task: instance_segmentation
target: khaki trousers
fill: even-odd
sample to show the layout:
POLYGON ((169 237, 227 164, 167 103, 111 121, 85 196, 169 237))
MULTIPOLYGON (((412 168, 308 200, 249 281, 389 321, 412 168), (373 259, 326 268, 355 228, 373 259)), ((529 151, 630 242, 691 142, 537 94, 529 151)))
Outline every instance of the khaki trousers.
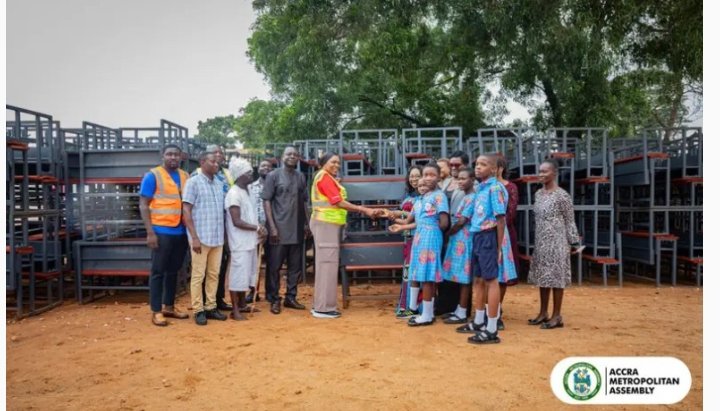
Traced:
POLYGON ((339 265, 340 239, 343 226, 335 224, 319 221, 313 218, 309 225, 314 237, 315 251, 315 274, 313 308, 315 311, 322 312, 337 311, 337 292, 339 265))
POLYGON ((198 254, 191 250, 191 260, 192 270, 190 287, 193 313, 198 313, 204 310, 209 311, 217 308, 216 295, 218 285, 219 275, 223 246, 210 247, 201 244, 201 253, 198 254), (205 292, 206 298, 205 305, 203 308, 203 280, 205 280, 205 292))

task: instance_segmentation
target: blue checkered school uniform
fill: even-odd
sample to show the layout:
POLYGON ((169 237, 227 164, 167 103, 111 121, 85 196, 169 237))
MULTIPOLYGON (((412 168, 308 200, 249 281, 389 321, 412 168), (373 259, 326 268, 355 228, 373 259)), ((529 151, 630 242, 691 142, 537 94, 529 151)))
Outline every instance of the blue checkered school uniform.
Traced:
MULTIPOLYGON (((497 226, 496 216, 505 216, 507 209, 509 196, 505 187, 493 176, 479 184, 472 207, 469 211, 472 216, 470 227, 470 234, 492 229, 497 226)), ((510 239, 509 232, 506 224, 503 237, 503 242, 500 246, 502 250, 502 261, 498 266, 498 281, 501 283, 514 283, 517 279, 517 274, 510 239)))
POLYGON ((469 230, 470 225, 469 221, 472 215, 472 206, 475 199, 475 193, 470 193, 464 195, 456 212, 451 216, 451 226, 457 223, 460 217, 468 218, 468 223, 463 226, 461 230, 456 233, 449 238, 445 258, 443 264, 443 280, 450 281, 461 284, 470 284, 472 279, 471 270, 472 236, 469 230))
POLYGON ((437 189, 425 194, 416 202, 413 208, 414 219, 417 225, 413 240, 409 270, 409 277, 411 281, 422 282, 442 282, 442 268, 441 253, 443 241, 443 234, 439 226, 439 217, 441 213, 449 213, 449 208, 447 198, 441 190, 437 189))
MULTIPOLYGON (((414 230, 405 230, 403 233, 403 276, 398 303, 396 309, 396 313, 402 312, 409 308, 411 304, 410 297, 411 297, 409 275, 409 266, 414 230)), ((421 197, 415 192, 411 192, 401 203, 399 209, 408 213, 411 213, 415 202, 421 197)), ((422 310, 422 306, 420 303, 418 310, 422 310)))

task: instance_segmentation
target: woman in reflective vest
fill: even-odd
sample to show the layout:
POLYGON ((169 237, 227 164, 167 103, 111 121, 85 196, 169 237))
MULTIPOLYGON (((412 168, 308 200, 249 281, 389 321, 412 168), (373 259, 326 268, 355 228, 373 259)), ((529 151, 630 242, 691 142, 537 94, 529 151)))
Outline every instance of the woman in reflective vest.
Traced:
POLYGON ((340 239, 342 228, 346 223, 348 211, 360 213, 372 218, 380 213, 369 208, 352 204, 347 201, 347 194, 345 189, 336 178, 341 167, 340 158, 336 153, 327 153, 318 160, 322 170, 317 172, 314 178, 311 190, 312 213, 310 228, 314 236, 315 250, 315 279, 312 315, 318 318, 336 318, 341 315, 337 310, 337 282, 339 266, 339 257, 340 239))

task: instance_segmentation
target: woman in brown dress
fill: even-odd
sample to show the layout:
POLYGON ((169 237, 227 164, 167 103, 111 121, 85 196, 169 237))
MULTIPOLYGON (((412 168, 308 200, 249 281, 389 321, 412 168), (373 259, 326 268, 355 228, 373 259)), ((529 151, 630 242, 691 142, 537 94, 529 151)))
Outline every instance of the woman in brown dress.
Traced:
POLYGON ((563 327, 563 321, 561 311, 564 288, 571 284, 571 274, 570 255, 582 251, 574 218, 574 211, 571 197, 566 191, 559 187, 556 181, 557 173, 557 165, 549 160, 542 163, 539 170, 539 175, 543 188, 537 191, 535 195, 534 213, 535 221, 535 246, 530 267, 529 282, 535 284, 539 287, 541 304, 540 311, 536 318, 528 320, 529 325, 536 325, 541 324, 541 328, 548 329, 563 327), (551 288, 553 292, 553 310, 552 317, 548 317, 548 310, 549 298, 551 288))

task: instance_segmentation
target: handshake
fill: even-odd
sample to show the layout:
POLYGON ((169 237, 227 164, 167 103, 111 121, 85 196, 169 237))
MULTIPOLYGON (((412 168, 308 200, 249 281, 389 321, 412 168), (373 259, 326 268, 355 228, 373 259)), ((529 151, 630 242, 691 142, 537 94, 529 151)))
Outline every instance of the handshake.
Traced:
POLYGON ((375 209, 361 206, 359 212, 373 219, 386 218, 391 218, 392 212, 386 209, 375 209))
POLYGON ((381 208, 382 209, 374 209, 363 207, 362 213, 373 219, 385 218, 392 222, 396 222, 396 224, 393 224, 388 228, 390 232, 395 233, 408 229, 408 227, 406 227, 407 223, 403 218, 407 217, 407 213, 399 210, 395 211, 390 210, 381 208))
POLYGON ((373 219, 386 218, 393 222, 397 218, 401 217, 402 213, 401 211, 393 211, 386 209, 381 208, 375 209, 367 207, 361 207, 360 212, 373 219))

